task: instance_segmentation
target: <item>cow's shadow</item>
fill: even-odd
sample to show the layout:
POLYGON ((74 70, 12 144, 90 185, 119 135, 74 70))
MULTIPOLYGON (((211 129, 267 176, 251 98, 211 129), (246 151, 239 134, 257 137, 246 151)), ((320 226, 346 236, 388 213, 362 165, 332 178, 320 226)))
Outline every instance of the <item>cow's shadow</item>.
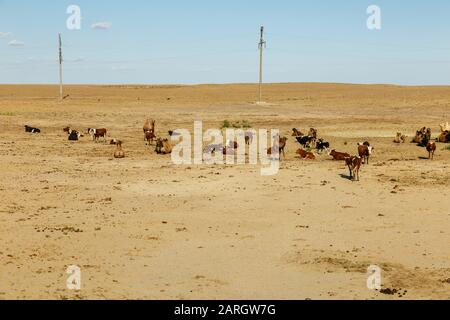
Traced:
POLYGON ((340 174, 339 176, 343 179, 349 180, 352 181, 352 177, 350 175, 344 174, 340 174))
POLYGON ((418 158, 418 159, 423 160, 429 160, 429 158, 427 157, 421 156, 419 157, 418 158))

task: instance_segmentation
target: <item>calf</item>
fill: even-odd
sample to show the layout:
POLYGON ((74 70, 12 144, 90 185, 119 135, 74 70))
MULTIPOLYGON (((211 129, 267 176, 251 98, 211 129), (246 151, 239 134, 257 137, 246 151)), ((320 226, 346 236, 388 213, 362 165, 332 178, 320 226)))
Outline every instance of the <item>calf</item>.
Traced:
POLYGON ((339 161, 345 161, 346 159, 351 157, 350 154, 346 153, 338 152, 334 150, 332 150, 329 155, 333 157, 334 160, 339 161))
POLYGON ((359 172, 362 164, 362 158, 357 156, 353 156, 355 157, 349 157, 345 159, 345 160, 350 172, 350 179, 353 181, 358 181, 360 180, 359 176, 359 172))
POLYGON ((322 152, 325 150, 328 150, 330 147, 330 143, 323 140, 324 139, 320 139, 317 141, 316 148, 320 154, 322 152))
POLYGON ((145 134, 145 138, 146 144, 151 145, 156 139, 156 137, 153 131, 146 131, 145 134))
POLYGON ((427 143, 426 149, 429 153, 429 158, 430 160, 434 160, 434 155, 437 148, 436 143, 434 142, 428 142, 428 145, 427 143))
POLYGON ((296 152, 296 154, 297 154, 303 159, 305 159, 314 160, 315 158, 314 154, 310 152, 308 152, 302 149, 298 149, 296 152))
POLYGON ((363 159, 363 163, 365 164, 369 164, 369 159, 373 152, 374 148, 369 145, 365 144, 358 144, 358 151, 359 157, 363 159))
POLYGON ((41 130, 37 128, 29 127, 31 126, 26 125, 25 128, 25 132, 28 133, 33 133, 33 134, 37 133, 41 133, 41 130))

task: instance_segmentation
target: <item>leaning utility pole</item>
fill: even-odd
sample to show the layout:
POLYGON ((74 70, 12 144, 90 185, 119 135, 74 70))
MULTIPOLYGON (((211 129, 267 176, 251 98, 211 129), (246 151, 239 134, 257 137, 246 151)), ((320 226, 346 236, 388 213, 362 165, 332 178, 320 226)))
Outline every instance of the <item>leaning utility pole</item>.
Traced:
POLYGON ((262 101, 262 92, 263 72, 263 50, 266 44, 266 43, 264 40, 264 26, 262 26, 261 29, 260 40, 259 44, 260 54, 260 67, 259 86, 259 103, 263 102, 262 101))
POLYGON ((62 42, 61 35, 59 32, 59 67, 60 85, 60 100, 63 100, 63 61, 62 46, 62 42))

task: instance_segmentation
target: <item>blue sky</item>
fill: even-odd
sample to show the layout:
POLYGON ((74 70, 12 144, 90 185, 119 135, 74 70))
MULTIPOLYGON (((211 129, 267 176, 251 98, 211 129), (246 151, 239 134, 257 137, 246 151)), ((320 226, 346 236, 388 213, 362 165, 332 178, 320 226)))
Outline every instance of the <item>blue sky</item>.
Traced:
POLYGON ((259 29, 262 24, 266 27, 265 82, 328 82, 416 84, 450 84, 450 1, 446 0, 341 0, 293 1, 193 0, 189 1, 107 0, 0 0, 0 83, 58 83, 57 33, 63 34, 65 65, 65 83, 181 83, 213 83, 256 82, 258 78, 258 51, 259 29), (382 9, 382 31, 369 31, 366 26, 366 8, 373 3, 382 9), (71 31, 66 28, 67 6, 75 4, 81 8, 82 30, 71 31), (92 29, 93 23, 111 23, 111 29, 92 29))

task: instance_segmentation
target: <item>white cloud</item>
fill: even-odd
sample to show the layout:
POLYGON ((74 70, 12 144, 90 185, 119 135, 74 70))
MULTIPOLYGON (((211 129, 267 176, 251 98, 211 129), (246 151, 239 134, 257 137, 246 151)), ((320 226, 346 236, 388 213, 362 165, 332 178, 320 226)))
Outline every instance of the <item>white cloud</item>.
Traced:
POLYGON ((0 32, 0 38, 4 38, 9 37, 12 35, 10 32, 0 32))
POLYGON ((8 43, 9 46, 20 47, 24 46, 25 44, 24 42, 16 40, 13 40, 8 43))
POLYGON ((92 24, 91 28, 94 29, 107 30, 112 28, 112 23, 108 22, 99 22, 92 24))

